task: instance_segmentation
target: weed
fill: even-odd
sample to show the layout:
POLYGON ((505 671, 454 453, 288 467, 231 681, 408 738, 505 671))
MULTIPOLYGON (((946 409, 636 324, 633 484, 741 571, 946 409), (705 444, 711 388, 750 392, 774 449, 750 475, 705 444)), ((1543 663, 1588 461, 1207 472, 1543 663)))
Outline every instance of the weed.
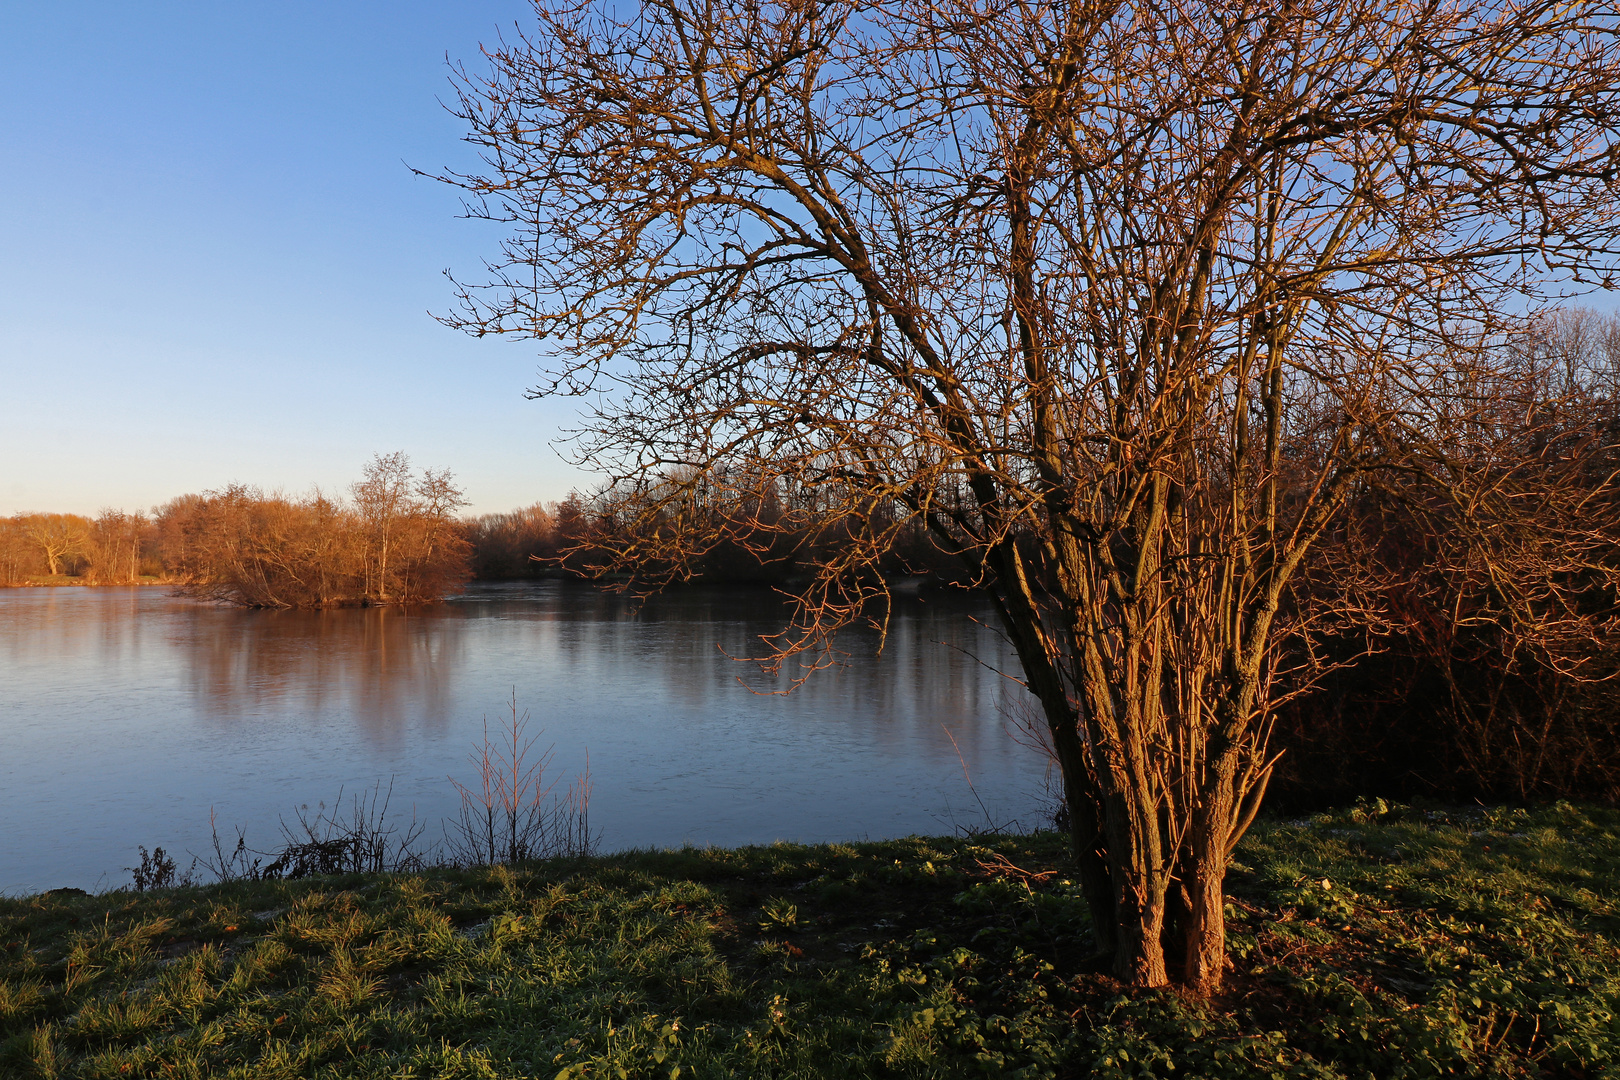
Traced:
POLYGON ((782 897, 773 897, 765 902, 762 908, 762 920, 759 925, 763 932, 793 931, 800 927, 798 907, 782 897))
POLYGON ((509 721, 492 741, 486 717, 483 742, 470 757, 481 777, 476 791, 450 778, 463 799, 458 820, 446 823, 440 843, 423 845, 424 825, 413 816, 403 823, 390 817, 394 780, 384 789, 379 781, 368 791, 350 797, 346 811, 342 787, 329 809, 326 802, 297 808, 292 822, 280 819, 281 845, 269 852, 248 846, 243 828, 237 827, 234 848, 221 838, 216 813, 210 810, 211 851, 192 856, 192 866, 182 875, 162 847, 140 848, 140 866, 130 867, 135 891, 196 884, 199 868, 218 883, 305 878, 319 875, 418 871, 433 865, 471 866, 504 864, 561 856, 584 858, 597 850, 601 835, 591 829, 589 811, 591 788, 589 766, 559 794, 545 776, 553 753, 531 754, 538 737, 527 737, 528 713, 518 714, 514 692, 509 721))
POLYGON ((254 857, 263 854, 250 850, 246 845, 245 834, 241 827, 237 828, 237 841, 235 847, 228 853, 219 833, 217 813, 211 806, 210 811, 211 843, 212 853, 200 856, 193 854, 193 869, 200 866, 211 874, 217 882, 226 883, 240 880, 255 881, 261 878, 260 867, 263 859, 254 857))
POLYGON ((134 891, 141 891, 191 885, 195 883, 194 877, 195 859, 192 868, 182 875, 177 872, 177 865, 161 846, 155 846, 149 854, 145 846, 139 846, 140 862, 137 867, 125 867, 132 875, 134 891))
POLYGON ((425 827, 416 821, 414 814, 407 824, 391 823, 388 813, 393 791, 393 780, 385 791, 378 781, 369 793, 352 796, 349 814, 343 817, 343 791, 341 787, 330 811, 323 802, 312 813, 307 805, 300 807, 295 816, 296 826, 281 821, 284 846, 260 872, 262 877, 296 879, 320 874, 398 872, 422 869, 429 855, 417 849, 425 827))
POLYGON ((546 771, 553 757, 552 748, 531 757, 534 746, 542 732, 527 737, 529 712, 519 715, 514 692, 510 704, 510 715, 496 739, 492 741, 486 716, 483 741, 469 759, 479 772, 479 785, 476 791, 450 778, 461 797, 460 817, 446 828, 446 860, 459 865, 492 865, 559 856, 585 857, 593 851, 598 841, 589 824, 590 781, 588 768, 562 793, 553 797, 554 782, 547 784, 546 771))

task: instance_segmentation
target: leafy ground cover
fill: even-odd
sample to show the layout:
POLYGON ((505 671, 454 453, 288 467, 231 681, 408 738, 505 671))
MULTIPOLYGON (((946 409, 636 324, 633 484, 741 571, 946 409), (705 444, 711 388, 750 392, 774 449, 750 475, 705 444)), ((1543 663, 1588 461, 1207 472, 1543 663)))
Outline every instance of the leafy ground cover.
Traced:
POLYGON ((505 1077, 582 1078, 1084 1076, 1113 1077, 1594 1077, 1620 1073, 1620 958, 1617 954, 1620 813, 1564 804, 1539 810, 1424 811, 1378 803, 1302 821, 1261 823, 1242 845, 1229 883, 1233 972, 1221 998, 1197 1003, 1170 992, 1130 993, 1087 967, 1087 915, 1056 835, 635 853, 504 867, 0 899, 0 1075, 11 1077, 505 1077))

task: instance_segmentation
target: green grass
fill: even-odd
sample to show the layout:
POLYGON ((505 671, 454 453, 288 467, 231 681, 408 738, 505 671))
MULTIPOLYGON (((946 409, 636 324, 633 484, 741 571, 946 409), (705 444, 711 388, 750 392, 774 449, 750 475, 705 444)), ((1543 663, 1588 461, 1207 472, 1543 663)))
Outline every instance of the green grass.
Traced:
POLYGON ((1240 850, 1229 884, 1234 971, 1221 998, 1200 1004, 1167 992, 1128 994, 1104 975, 1084 971, 1089 929, 1057 837, 904 840, 884 843, 623 854, 586 861, 118 893, 0 899, 0 1077, 82 1077, 942 1077, 973 1076, 1234 1077, 1603 1076, 1620 1069, 1620 966, 1616 953, 1620 814, 1564 805, 1542 810, 1447 813, 1372 806, 1291 824, 1261 823, 1240 850))

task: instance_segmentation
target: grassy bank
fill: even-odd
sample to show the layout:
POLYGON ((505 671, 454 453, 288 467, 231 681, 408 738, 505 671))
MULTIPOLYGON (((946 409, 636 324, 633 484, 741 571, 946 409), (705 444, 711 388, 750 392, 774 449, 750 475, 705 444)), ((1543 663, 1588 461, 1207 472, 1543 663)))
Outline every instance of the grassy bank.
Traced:
POLYGON ((640 853, 517 867, 251 883, 95 896, 59 894, 0 900, 0 1076, 379 1077, 1133 1076, 1603 1076, 1620 1069, 1620 814, 1562 806, 1536 811, 1425 812, 1374 807, 1257 827, 1241 848, 1229 884, 1234 970, 1225 996, 1203 1005, 1167 993, 1127 994, 1103 975, 1083 972, 1088 928, 1056 836, 640 853))

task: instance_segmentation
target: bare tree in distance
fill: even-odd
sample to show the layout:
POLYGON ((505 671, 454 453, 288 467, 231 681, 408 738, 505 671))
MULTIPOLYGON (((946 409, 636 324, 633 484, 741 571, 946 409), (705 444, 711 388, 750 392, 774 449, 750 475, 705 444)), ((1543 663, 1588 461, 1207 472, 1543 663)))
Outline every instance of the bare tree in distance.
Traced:
POLYGON ((354 503, 368 529, 368 541, 375 553, 367 562, 367 594, 387 601, 389 548, 396 522, 408 511, 411 491, 411 470, 408 456, 400 450, 385 455, 380 453, 364 466, 363 479, 350 486, 354 503))
POLYGON ((64 572, 63 561, 81 554, 88 536, 90 521, 80 515, 47 513, 23 515, 23 532, 36 546, 46 560, 49 575, 55 577, 64 572))
POLYGON ((142 548, 151 527, 149 519, 141 512, 127 513, 118 509, 104 508, 92 522, 84 545, 89 564, 89 575, 98 584, 126 583, 133 584, 139 582, 142 548))
POLYGON ((539 503, 508 512, 487 514, 463 521, 466 538, 474 549, 474 566, 476 577, 494 579, 533 576, 545 559, 555 554, 555 518, 553 512, 539 503))
POLYGON ((840 625, 885 617, 878 561, 902 530, 922 525, 987 588, 1053 735, 1099 953, 1128 984, 1217 988, 1226 962, 1222 886, 1228 859, 1266 791, 1270 710, 1310 684, 1312 631, 1369 617, 1355 588, 1326 604, 1292 604, 1291 583, 1357 488, 1390 469, 1435 476, 1459 515, 1510 515, 1532 473, 1452 468, 1513 382, 1511 340, 1565 291, 1612 283, 1620 213, 1620 48, 1611 4, 1314 0, 1285 4, 1003 3, 999 0, 579 3, 536 3, 533 31, 486 51, 487 73, 461 73, 459 110, 490 171, 441 177, 467 192, 469 213, 509 228, 486 279, 460 285, 455 327, 548 342, 548 394, 588 395, 593 410, 576 452, 612 475, 620 560, 674 576, 715 542, 712 506, 771 507, 776 527, 836 533, 771 656, 816 666, 840 625))
POLYGON ((316 608, 434 601, 459 588, 468 576, 469 547, 453 514, 465 502, 449 471, 428 469, 420 477, 413 474, 405 454, 376 455, 353 490, 353 505, 315 491, 295 499, 240 484, 172 500, 157 512, 154 530, 165 565, 179 577, 181 594, 247 606, 316 608))
POLYGON ((17 515, 0 520, 0 588, 22 584, 40 561, 41 557, 32 539, 28 536, 23 515, 17 515))

